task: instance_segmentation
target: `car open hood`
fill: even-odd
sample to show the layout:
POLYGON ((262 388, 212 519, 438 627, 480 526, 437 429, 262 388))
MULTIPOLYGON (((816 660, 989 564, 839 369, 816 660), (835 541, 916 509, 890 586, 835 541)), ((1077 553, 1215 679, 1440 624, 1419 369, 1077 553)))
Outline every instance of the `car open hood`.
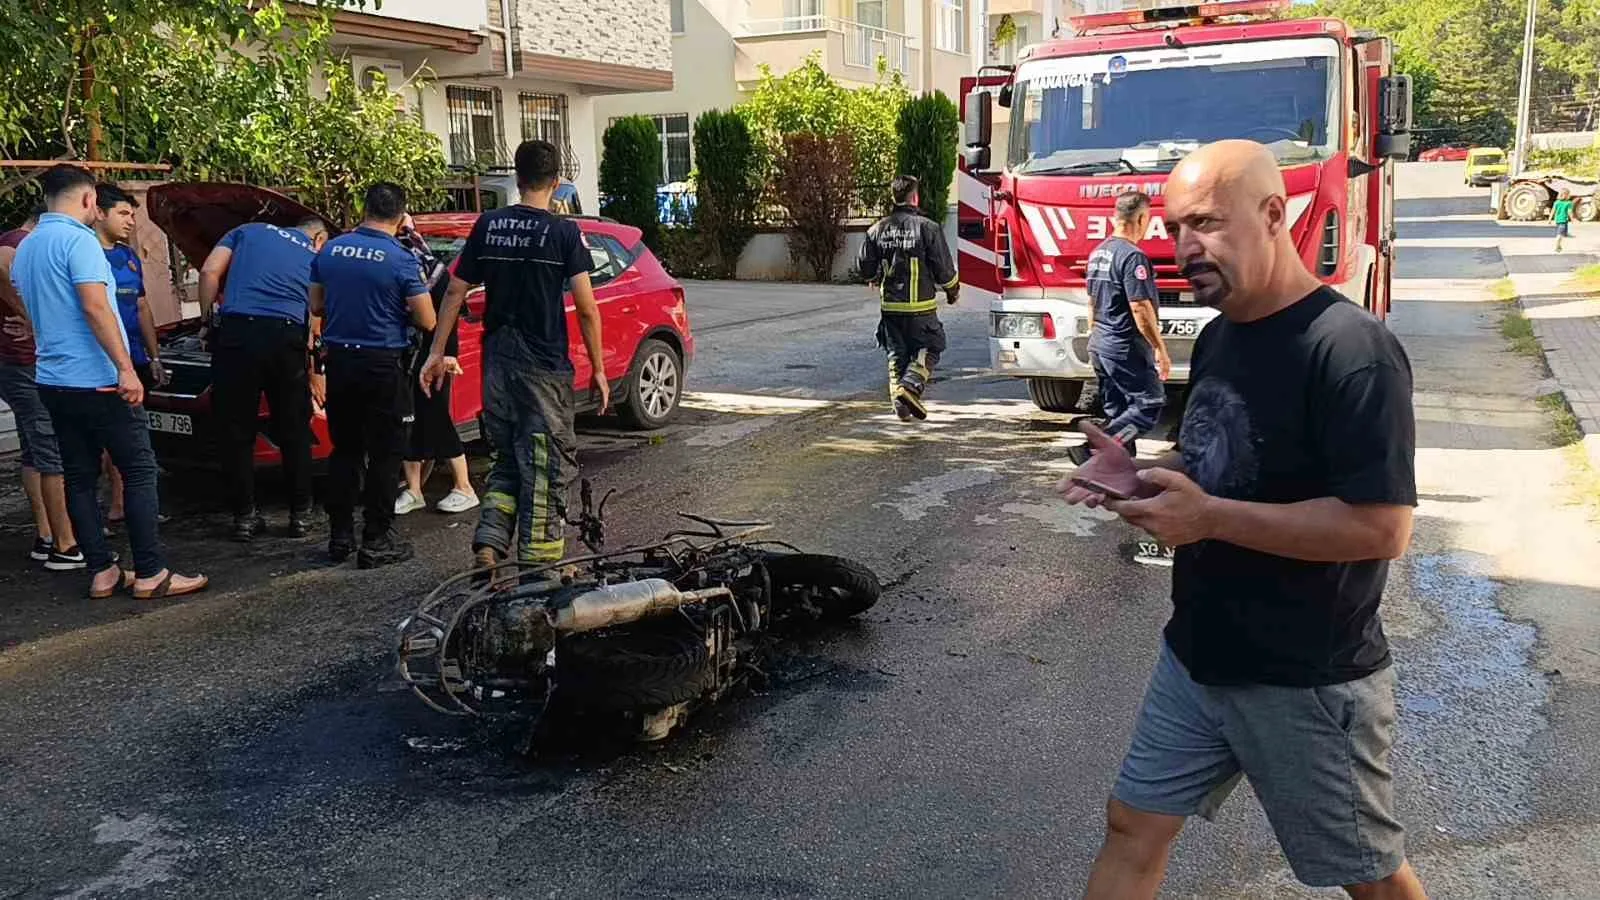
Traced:
POLYGON ((317 212, 282 194, 263 188, 244 184, 195 182, 162 184, 149 189, 146 202, 149 219, 165 233, 191 263, 197 267, 227 232, 240 225, 252 222, 264 222, 283 227, 292 227, 309 217, 326 218, 317 212))

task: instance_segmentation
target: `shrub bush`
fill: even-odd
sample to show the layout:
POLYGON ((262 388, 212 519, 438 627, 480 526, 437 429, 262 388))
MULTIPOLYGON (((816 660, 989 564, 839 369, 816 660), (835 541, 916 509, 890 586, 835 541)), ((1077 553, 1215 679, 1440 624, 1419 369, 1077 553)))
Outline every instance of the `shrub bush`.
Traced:
POLYGON ((822 134, 803 132, 784 136, 776 174, 773 197, 784 212, 788 226, 790 255, 798 271, 803 265, 817 282, 830 280, 834 258, 844 244, 844 220, 850 210, 855 187, 851 164, 855 157, 854 141, 848 133, 822 134))
POLYGON ((1577 148, 1575 149, 1543 150, 1534 150, 1529 153, 1527 168, 1539 170, 1558 171, 1566 175, 1592 178, 1600 177, 1600 148, 1577 148))
POLYGON ((754 220, 760 199, 758 147, 744 118, 734 111, 708 110, 696 119, 693 136, 696 164, 696 202, 693 217, 703 248, 710 255, 702 267, 714 277, 733 278, 742 251, 754 233, 754 220))
POLYGON ((900 110, 896 126, 899 139, 897 174, 913 175, 920 180, 920 206, 923 214, 936 222, 943 222, 947 214, 950 188, 955 172, 960 123, 957 107, 941 90, 909 100, 900 110))
POLYGON ((659 250, 659 216, 655 192, 661 177, 660 145, 655 124, 650 118, 631 116, 617 120, 605 130, 602 140, 603 147, 599 173, 599 190, 602 197, 600 214, 641 229, 646 245, 653 250, 659 250))

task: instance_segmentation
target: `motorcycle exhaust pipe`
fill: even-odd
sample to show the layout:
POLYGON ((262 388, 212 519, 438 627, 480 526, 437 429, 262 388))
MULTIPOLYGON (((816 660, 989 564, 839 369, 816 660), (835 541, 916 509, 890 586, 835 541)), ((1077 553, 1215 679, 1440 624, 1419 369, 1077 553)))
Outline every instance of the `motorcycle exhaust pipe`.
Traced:
POLYGON ((547 614, 551 625, 557 632, 570 634, 627 624, 649 617, 670 613, 687 604, 732 597, 732 593, 727 587, 716 587, 698 591, 681 591, 665 579, 653 578, 592 589, 574 598, 570 604, 547 614))

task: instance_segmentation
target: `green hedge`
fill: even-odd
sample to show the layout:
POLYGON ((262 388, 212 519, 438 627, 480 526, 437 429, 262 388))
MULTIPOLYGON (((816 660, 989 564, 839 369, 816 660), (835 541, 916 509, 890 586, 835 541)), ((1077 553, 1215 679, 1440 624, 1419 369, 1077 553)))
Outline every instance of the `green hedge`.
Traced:
POLYGON ((959 114, 955 104, 940 90, 908 101, 899 112, 896 129, 898 137, 897 173, 916 176, 920 182, 920 206, 923 214, 937 222, 943 222, 947 215, 950 190, 956 167, 957 145, 960 127, 959 114))
POLYGON ((600 214, 641 229, 645 243, 654 250, 659 248, 659 221, 656 200, 656 190, 661 178, 660 142, 654 120, 641 116, 631 116, 616 120, 604 132, 602 143, 603 147, 599 173, 599 189, 602 199, 600 214))

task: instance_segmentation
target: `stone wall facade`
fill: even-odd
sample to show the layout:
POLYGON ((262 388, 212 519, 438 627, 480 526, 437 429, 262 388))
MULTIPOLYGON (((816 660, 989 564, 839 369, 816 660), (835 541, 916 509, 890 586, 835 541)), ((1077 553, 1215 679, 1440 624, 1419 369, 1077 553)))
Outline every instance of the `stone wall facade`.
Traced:
POLYGON ((671 23, 668 0, 516 0, 515 48, 519 53, 655 71, 672 71, 671 23))

